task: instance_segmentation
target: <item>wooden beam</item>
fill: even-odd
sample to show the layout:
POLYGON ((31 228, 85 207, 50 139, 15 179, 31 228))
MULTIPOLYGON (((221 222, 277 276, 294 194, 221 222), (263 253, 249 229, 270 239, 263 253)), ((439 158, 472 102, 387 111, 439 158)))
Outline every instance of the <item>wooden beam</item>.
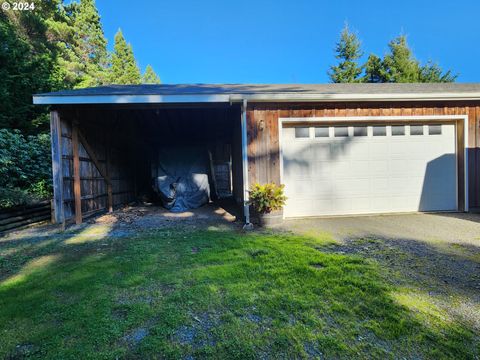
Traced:
POLYGON ((110 153, 111 141, 110 134, 107 130, 106 134, 105 165, 105 173, 108 179, 110 180, 106 183, 107 187, 107 203, 108 211, 109 213, 113 212, 113 194, 111 180, 109 176, 110 164, 110 153))
POLYGON ((81 189, 80 170, 79 147, 79 141, 78 126, 76 122, 72 122, 72 138, 73 160, 74 187, 75 211, 75 220, 76 224, 82 224, 81 194, 81 189))
POLYGON ((108 211, 111 212, 113 211, 113 198, 112 185, 111 180, 107 172, 103 168, 97 158, 93 150, 90 146, 88 142, 83 134, 80 129, 76 129, 78 130, 78 136, 82 144, 90 158, 101 175, 104 179, 107 185, 108 207, 108 211))
POLYGON ((60 224, 64 227, 65 222, 63 196, 63 184, 62 161, 62 144, 61 121, 58 111, 54 110, 50 112, 51 143, 52 161, 52 170, 53 190, 54 194, 53 203, 54 213, 53 218, 55 223, 60 224))

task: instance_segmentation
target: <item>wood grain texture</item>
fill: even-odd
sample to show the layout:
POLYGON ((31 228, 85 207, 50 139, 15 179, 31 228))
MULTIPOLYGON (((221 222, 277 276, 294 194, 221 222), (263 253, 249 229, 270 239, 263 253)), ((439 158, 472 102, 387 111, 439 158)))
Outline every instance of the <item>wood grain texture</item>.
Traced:
MULTIPOLYGON (((250 183, 258 182, 263 183, 280 181, 279 136, 278 121, 279 117, 283 118, 294 117, 332 117, 355 116, 413 116, 446 115, 468 115, 469 134, 468 139, 463 139, 463 135, 459 135, 458 145, 462 148, 465 140, 468 154, 469 194, 469 207, 480 207, 480 158, 479 154, 480 140, 480 102, 452 101, 447 102, 403 102, 383 103, 375 102, 353 103, 305 103, 301 104, 277 103, 264 103, 260 104, 250 103, 247 117, 249 132, 249 175, 250 183), (259 136, 258 132, 258 123, 263 120, 268 125, 259 136)), ((459 168, 459 198, 463 199, 463 168, 459 168)), ((459 162, 463 161, 463 152, 459 153, 459 162)), ((464 206, 463 202, 459 202, 462 208, 464 206)), ((459 125, 458 131, 462 130, 459 125)))
POLYGON ((54 110, 50 112, 51 149, 52 155, 52 170, 53 190, 54 196, 53 200, 54 212, 53 218, 57 224, 61 224, 65 221, 64 213, 63 190, 64 184, 63 186, 62 157, 62 129, 60 116, 58 111, 54 110))
POLYGON ((80 170, 79 147, 79 140, 78 127, 75 121, 72 125, 72 144, 73 162, 74 194, 75 216, 75 221, 77 225, 82 223, 82 210, 81 187, 80 170))

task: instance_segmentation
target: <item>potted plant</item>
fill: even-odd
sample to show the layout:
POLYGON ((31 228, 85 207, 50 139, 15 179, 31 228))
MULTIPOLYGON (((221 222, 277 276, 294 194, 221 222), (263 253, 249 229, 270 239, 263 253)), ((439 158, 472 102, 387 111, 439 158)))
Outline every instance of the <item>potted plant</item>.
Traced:
POLYGON ((251 218, 261 226, 268 226, 277 224, 282 222, 283 218, 283 212, 282 210, 287 198, 284 194, 284 185, 277 185, 274 183, 261 184, 255 183, 251 188, 249 192, 250 198, 249 203, 253 209, 251 218))

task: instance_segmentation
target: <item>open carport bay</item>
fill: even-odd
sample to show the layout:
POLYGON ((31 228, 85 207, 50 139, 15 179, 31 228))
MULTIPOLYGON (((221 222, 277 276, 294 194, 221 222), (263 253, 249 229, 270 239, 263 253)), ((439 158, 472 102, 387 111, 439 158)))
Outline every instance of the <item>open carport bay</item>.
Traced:
MULTIPOLYGON (((177 206, 178 211, 185 210, 184 206, 199 206, 209 201, 228 197, 241 201, 242 194, 240 120, 240 111, 238 107, 211 106, 147 107, 118 106, 114 108, 106 106, 81 107, 74 110, 64 107, 55 112, 53 124, 59 126, 57 148, 61 154, 61 173, 63 218, 67 220, 75 218, 75 197, 81 198, 81 216, 129 203, 135 200, 161 202, 158 180, 169 177, 165 180, 175 184, 177 194, 184 188, 184 195, 196 201, 182 201, 182 206, 177 206), (201 186, 192 190, 201 181, 201 186), (77 183, 75 174, 80 175, 77 183)), ((57 132, 52 129, 53 139, 57 132)), ((163 187, 170 188, 169 183, 163 187)))

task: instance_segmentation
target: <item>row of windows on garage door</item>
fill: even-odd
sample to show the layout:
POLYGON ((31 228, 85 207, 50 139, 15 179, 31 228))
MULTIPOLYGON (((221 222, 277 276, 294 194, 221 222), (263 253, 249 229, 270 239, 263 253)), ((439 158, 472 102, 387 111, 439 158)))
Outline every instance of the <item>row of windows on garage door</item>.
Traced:
POLYGON ((368 136, 401 136, 442 135, 442 124, 420 125, 394 125, 388 126, 384 125, 372 126, 327 126, 305 127, 295 127, 295 138, 305 138, 344 137, 353 136, 357 137, 368 136))

